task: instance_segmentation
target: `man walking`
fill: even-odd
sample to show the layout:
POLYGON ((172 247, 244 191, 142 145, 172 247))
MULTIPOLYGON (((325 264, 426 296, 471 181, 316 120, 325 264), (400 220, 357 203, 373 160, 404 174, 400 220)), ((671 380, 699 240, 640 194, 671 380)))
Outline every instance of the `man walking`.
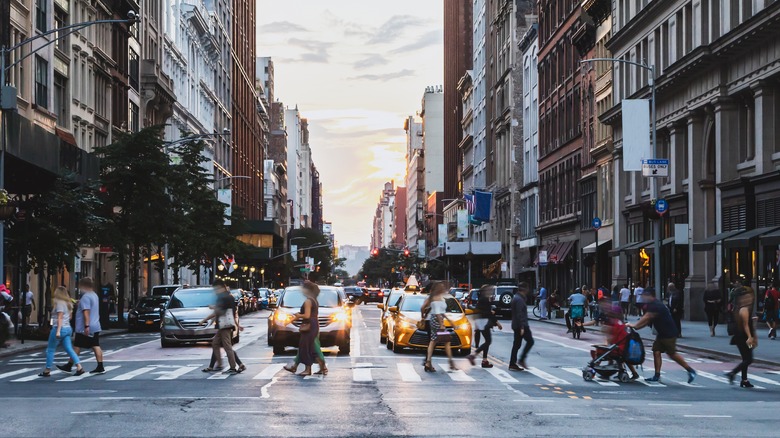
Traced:
POLYGON ((624 321, 627 321, 629 313, 630 308, 631 292, 625 283, 620 291, 620 304, 624 317, 624 321))
POLYGON ((224 349, 230 366, 226 373, 236 374, 241 372, 246 369, 242 363, 240 370, 236 368, 236 356, 232 346, 233 329, 238 326, 239 330, 244 330, 238 323, 235 300, 223 280, 217 280, 212 284, 217 297, 213 313, 205 319, 201 321, 201 325, 205 325, 209 319, 215 319, 215 325, 218 331, 212 340, 213 356, 217 358, 217 368, 222 368, 222 361, 220 348, 224 349))
POLYGON ((525 282, 521 282, 511 302, 512 324, 512 329, 514 333, 514 337, 513 344, 509 361, 509 370, 516 371, 521 371, 527 367, 525 360, 528 353, 534 344, 534 340, 529 326, 528 319, 526 299, 528 292, 528 286, 525 282), (522 344, 524 339, 526 343, 519 359, 519 367, 516 361, 518 352, 522 344))
POLYGON ((676 351, 676 344, 678 333, 676 325, 668 308, 662 303, 655 298, 655 290, 651 287, 647 287, 643 292, 645 302, 644 315, 636 324, 627 324, 627 326, 639 329, 651 323, 658 334, 652 346, 654 362, 654 376, 645 380, 649 382, 656 382, 660 380, 660 376, 662 363, 662 354, 665 353, 687 371, 688 375, 688 384, 692 383, 696 377, 696 373, 676 351))
POLYGON ((645 301, 644 296, 644 289, 640 283, 634 290, 635 303, 635 307, 637 310, 637 315, 641 317, 644 312, 644 307, 645 301))
POLYGON ((24 330, 29 323, 32 312, 35 310, 35 306, 34 293, 30 289, 29 284, 25 284, 23 289, 22 298, 24 303, 23 310, 23 322, 22 326, 24 330))
MULTIPOLYGON (((79 300, 75 317, 75 326, 76 332, 73 345, 76 355, 80 354, 81 349, 92 348, 97 362, 97 367, 90 374, 100 374, 105 373, 103 361, 103 354, 100 344, 100 335, 101 329, 99 307, 99 298, 94 289, 94 284, 91 278, 85 277, 78 281, 78 286, 81 296, 79 300)), ((56 365, 61 370, 67 372, 72 372, 73 361, 68 361, 67 365, 56 365)))
POLYGON ((548 296, 547 289, 542 285, 539 292, 539 296, 540 320, 548 319, 547 310, 547 306, 548 296))

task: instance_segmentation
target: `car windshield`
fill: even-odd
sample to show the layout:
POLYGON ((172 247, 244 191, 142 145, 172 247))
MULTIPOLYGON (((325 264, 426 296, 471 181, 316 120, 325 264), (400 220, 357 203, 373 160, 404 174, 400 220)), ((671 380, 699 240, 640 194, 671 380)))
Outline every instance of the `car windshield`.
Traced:
POLYGON ((176 290, 180 288, 180 286, 154 286, 152 289, 152 294, 150 295, 157 296, 169 296, 173 294, 176 290))
POLYGON ((397 306, 400 300, 404 295, 404 292, 393 292, 389 295, 387 303, 389 307, 397 306))
MULTIPOLYGON (((425 296, 407 296, 401 303, 400 311, 411 312, 420 312, 423 303, 427 297, 425 296)), ((462 313, 462 310, 456 299, 450 296, 445 298, 446 308, 446 313, 462 313)))
POLYGON ((212 289, 191 289, 189 290, 181 290, 173 294, 170 301, 169 308, 182 308, 203 307, 207 307, 216 303, 216 295, 212 289))
MULTIPOLYGON (((325 288, 321 288, 318 298, 319 307, 339 307, 341 304, 339 295, 337 289, 325 288)), ((281 305, 281 307, 290 308, 300 308, 305 301, 305 297, 301 289, 290 289, 285 291, 281 305)))
POLYGON ((140 300, 137 307, 140 309, 158 308, 163 306, 169 300, 166 298, 151 297, 153 298, 144 298, 140 300))

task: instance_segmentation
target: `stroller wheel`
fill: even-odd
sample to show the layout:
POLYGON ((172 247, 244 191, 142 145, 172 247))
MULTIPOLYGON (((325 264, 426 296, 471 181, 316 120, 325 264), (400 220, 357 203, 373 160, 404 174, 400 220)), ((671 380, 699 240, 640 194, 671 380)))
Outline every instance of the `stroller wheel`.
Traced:
POLYGON ((591 368, 586 368, 588 369, 583 369, 582 374, 584 381, 588 382, 592 381, 595 375, 595 371, 591 368))
POLYGON ((618 377, 619 381, 623 383, 627 383, 630 382, 630 376, 627 374, 629 373, 621 372, 618 377))

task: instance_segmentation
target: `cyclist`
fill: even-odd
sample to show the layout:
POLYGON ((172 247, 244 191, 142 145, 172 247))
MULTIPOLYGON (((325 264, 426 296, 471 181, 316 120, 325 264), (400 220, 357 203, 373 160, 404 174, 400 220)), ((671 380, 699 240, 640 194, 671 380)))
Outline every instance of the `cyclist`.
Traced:
POLYGON ((582 294, 581 289, 577 288, 574 293, 567 299, 570 303, 569 309, 565 315, 565 320, 567 328, 567 333, 571 333, 572 329, 571 319, 578 319, 581 321, 585 315, 585 307, 588 300, 586 296, 582 294))

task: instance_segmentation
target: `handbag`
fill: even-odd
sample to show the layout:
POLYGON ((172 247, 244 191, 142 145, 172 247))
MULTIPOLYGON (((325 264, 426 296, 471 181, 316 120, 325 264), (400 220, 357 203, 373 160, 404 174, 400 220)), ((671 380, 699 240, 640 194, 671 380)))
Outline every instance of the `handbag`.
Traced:
POLYGON ((233 328, 235 323, 233 312, 233 309, 227 308, 225 313, 217 317, 217 323, 220 329, 233 328))
POLYGON ((299 332, 304 333, 311 331, 311 322, 307 321, 301 324, 299 328, 299 332))
POLYGON ((423 319, 422 319, 416 323, 416 326, 418 330, 422 330, 422 331, 426 330, 427 326, 427 320, 423 319))
POLYGON ((445 330, 446 331, 440 331, 436 333, 437 337, 436 338, 436 342, 439 343, 445 343, 451 342, 451 333, 445 330))

